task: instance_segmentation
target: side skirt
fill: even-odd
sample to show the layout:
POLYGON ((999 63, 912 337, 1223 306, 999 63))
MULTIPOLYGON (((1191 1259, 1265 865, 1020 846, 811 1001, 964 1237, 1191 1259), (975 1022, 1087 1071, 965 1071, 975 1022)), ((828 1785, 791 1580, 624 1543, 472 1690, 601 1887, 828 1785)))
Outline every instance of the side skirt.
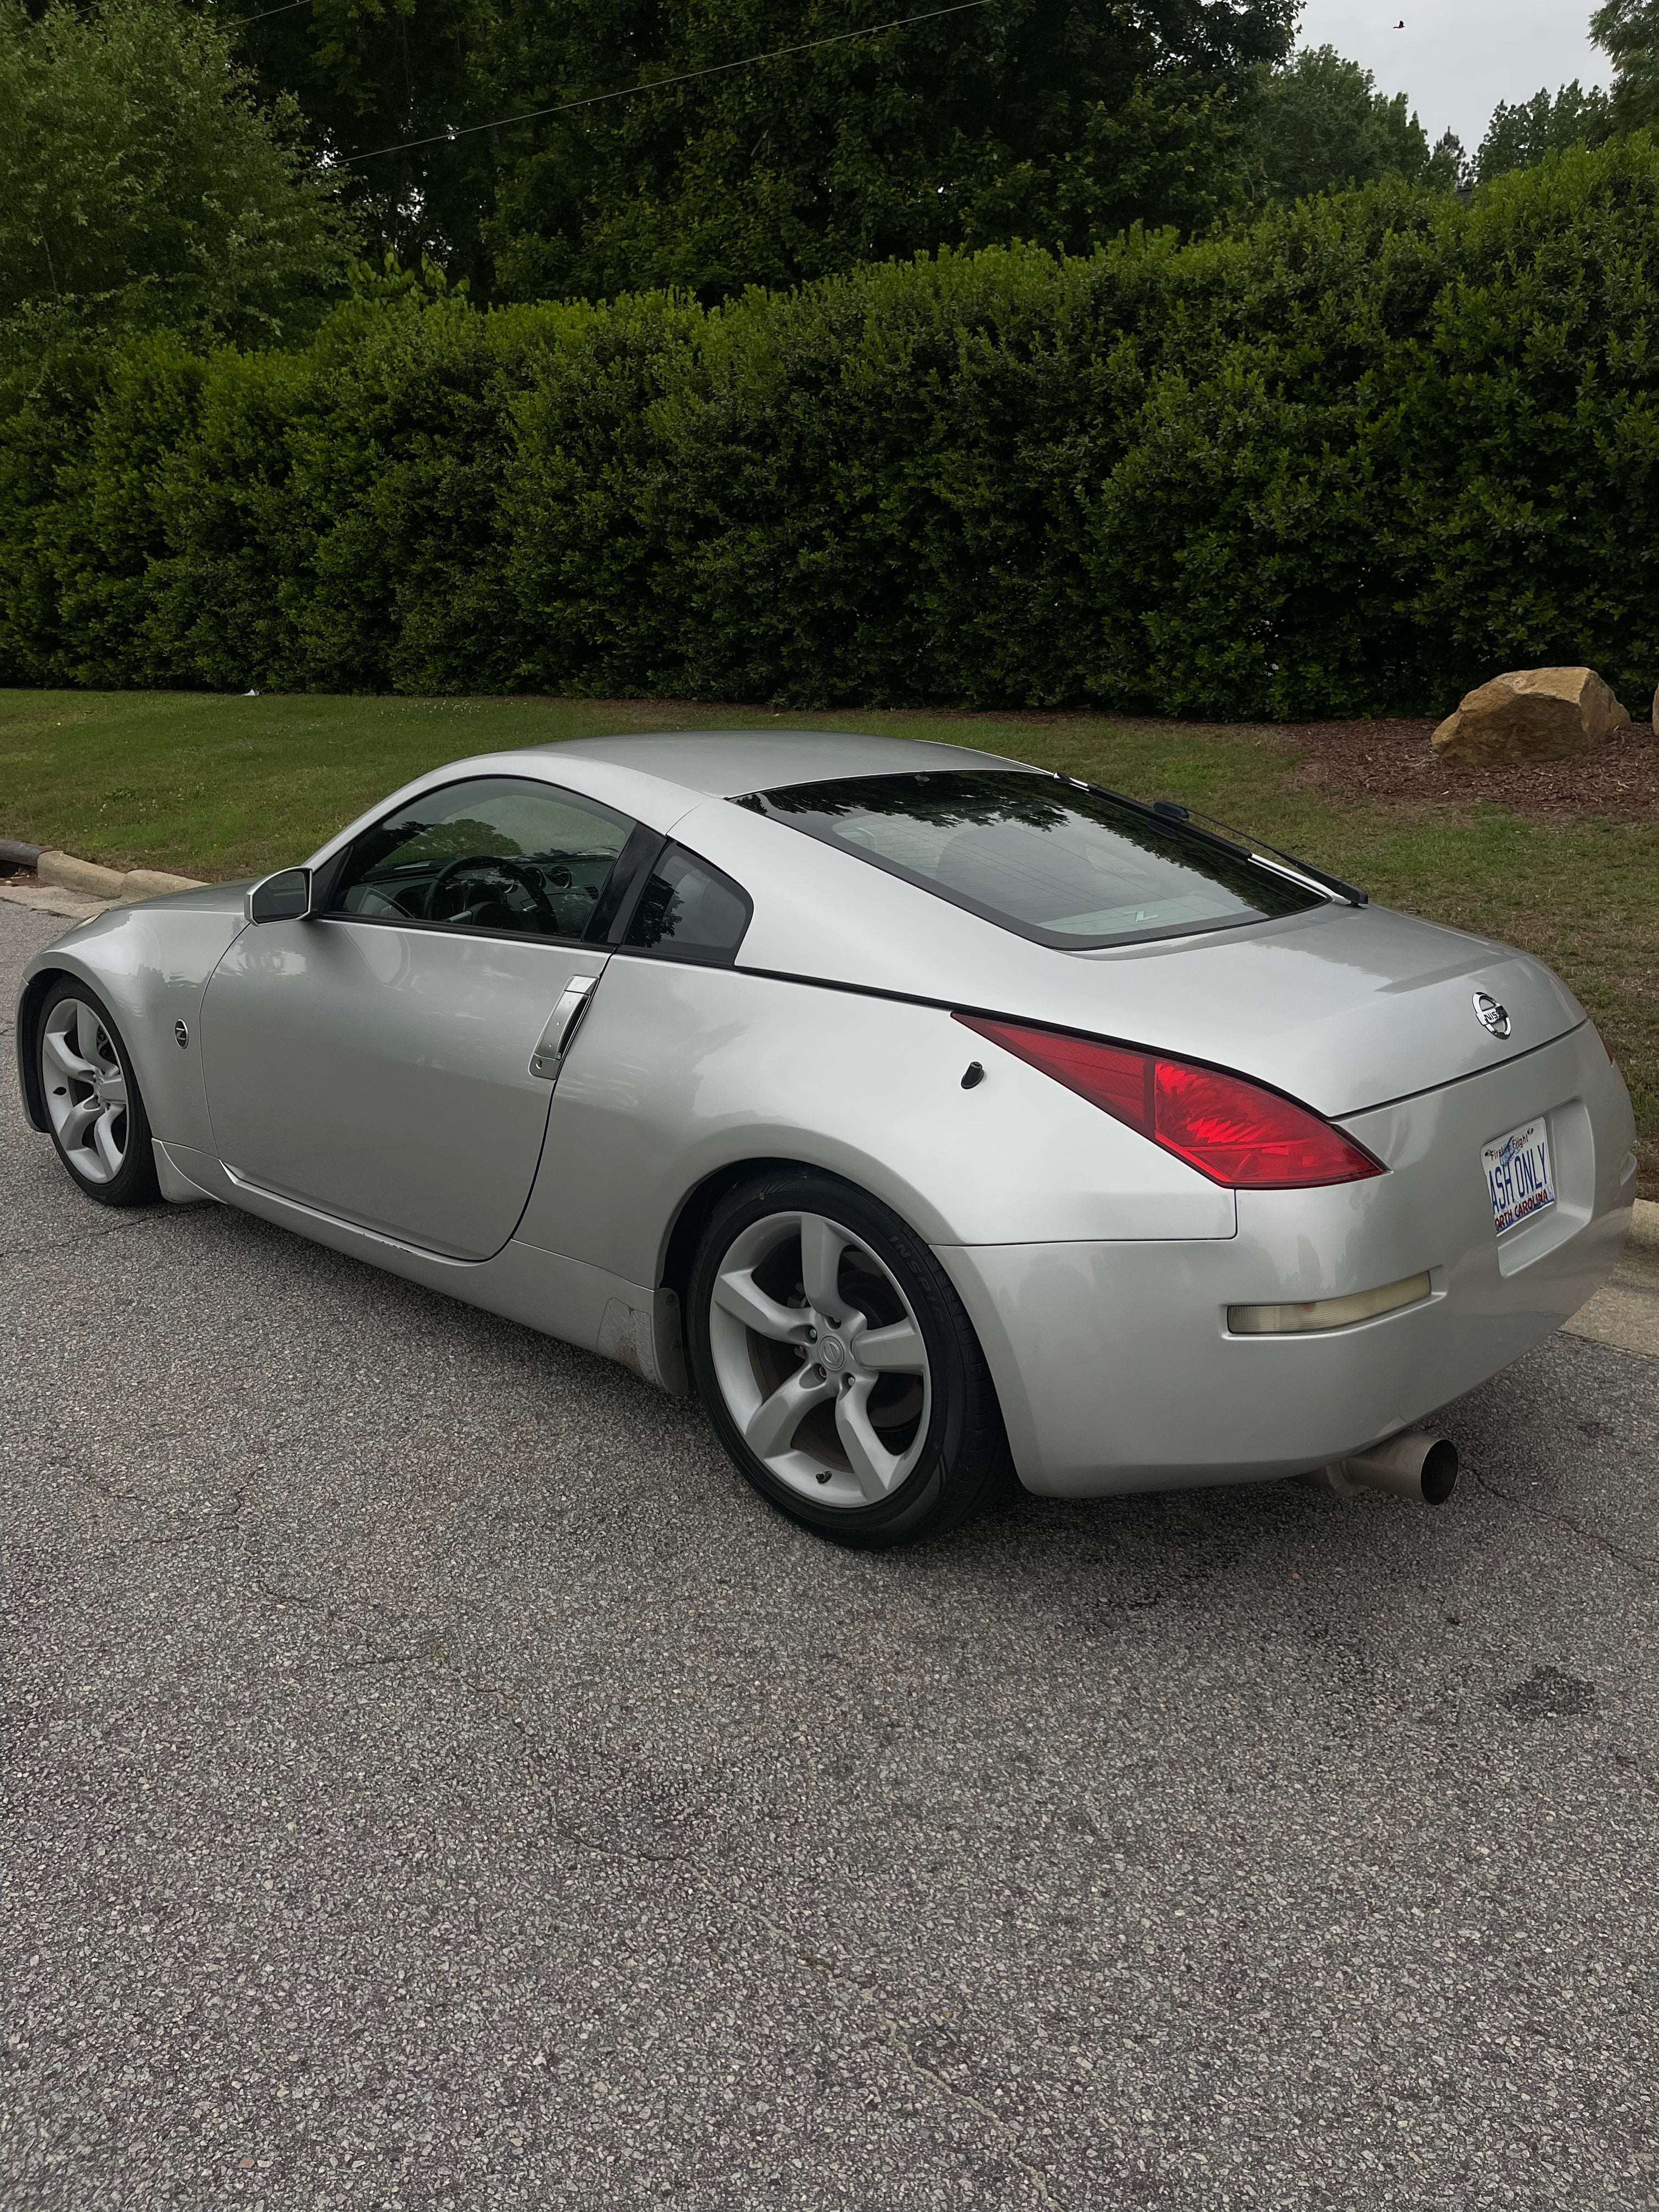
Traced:
POLYGON ((676 1396, 690 1394, 682 1345, 678 1301, 673 1291, 640 1285, 592 1266, 515 1239, 487 1261, 461 1261, 438 1255, 270 1193, 230 1173, 219 1161, 200 1150, 155 1140, 157 1164, 164 1195, 175 1203, 213 1199, 374 1266, 617 1362, 650 1384, 676 1396))

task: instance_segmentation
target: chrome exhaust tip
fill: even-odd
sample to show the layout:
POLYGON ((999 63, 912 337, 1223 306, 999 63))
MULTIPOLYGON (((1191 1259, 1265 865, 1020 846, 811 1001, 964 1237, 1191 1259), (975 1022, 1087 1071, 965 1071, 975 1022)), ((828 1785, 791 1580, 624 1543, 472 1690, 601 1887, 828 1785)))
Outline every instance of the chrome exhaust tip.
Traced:
POLYGON ((1449 1439, 1429 1431, 1408 1431, 1334 1463, 1325 1471, 1327 1482, 1340 1494, 1352 1495, 1358 1487, 1374 1488, 1429 1506, 1441 1505, 1453 1495, 1460 1468, 1456 1447, 1449 1439))

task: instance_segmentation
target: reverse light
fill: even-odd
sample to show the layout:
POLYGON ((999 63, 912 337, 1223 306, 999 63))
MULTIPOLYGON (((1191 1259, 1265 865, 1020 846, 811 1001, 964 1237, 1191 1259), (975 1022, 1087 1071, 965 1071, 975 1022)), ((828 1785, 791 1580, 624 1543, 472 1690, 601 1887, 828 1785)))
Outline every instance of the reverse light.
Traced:
POLYGON ((954 1019, 1033 1066, 1223 1186, 1237 1188, 1300 1188, 1338 1184, 1375 1177, 1385 1170, 1365 1148, 1304 1106, 1242 1077, 1178 1059, 1047 1029, 999 1021, 957 1012, 954 1019))

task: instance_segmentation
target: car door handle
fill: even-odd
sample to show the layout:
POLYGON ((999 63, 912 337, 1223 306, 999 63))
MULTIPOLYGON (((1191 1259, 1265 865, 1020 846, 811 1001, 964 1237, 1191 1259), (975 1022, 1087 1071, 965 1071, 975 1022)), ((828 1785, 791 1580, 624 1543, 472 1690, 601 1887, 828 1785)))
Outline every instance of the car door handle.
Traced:
POLYGON ((568 982, 560 997, 529 1061, 529 1073, 532 1077, 555 1084, 589 1003, 598 978, 594 976, 576 976, 568 982))

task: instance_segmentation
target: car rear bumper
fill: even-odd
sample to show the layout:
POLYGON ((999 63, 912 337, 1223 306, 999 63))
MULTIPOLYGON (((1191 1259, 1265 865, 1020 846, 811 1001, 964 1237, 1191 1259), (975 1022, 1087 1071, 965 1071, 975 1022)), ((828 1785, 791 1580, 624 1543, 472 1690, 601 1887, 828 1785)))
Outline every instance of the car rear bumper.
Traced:
POLYGON ((1390 1170, 1368 1182, 1301 1192, 1240 1192, 1237 1235, 1226 1240, 1088 1242, 936 1248, 975 1324, 997 1383, 1017 1468, 1025 1487, 1045 1495, 1085 1496, 1279 1477, 1317 1468, 1416 1423, 1510 1364, 1558 1328, 1607 1278, 1625 1239, 1635 1191, 1634 1123, 1625 1085, 1589 1025, 1492 1071, 1343 1121, 1390 1170), (1540 1115, 1547 1117, 1558 1195, 1554 1206, 1497 1239, 1480 1158, 1482 1146, 1540 1115), (1235 1335, 1227 1326, 1229 1306, 1322 1301, 1393 1283, 1424 1272, 1431 1277, 1428 1299, 1395 1313, 1319 1334, 1235 1335))

